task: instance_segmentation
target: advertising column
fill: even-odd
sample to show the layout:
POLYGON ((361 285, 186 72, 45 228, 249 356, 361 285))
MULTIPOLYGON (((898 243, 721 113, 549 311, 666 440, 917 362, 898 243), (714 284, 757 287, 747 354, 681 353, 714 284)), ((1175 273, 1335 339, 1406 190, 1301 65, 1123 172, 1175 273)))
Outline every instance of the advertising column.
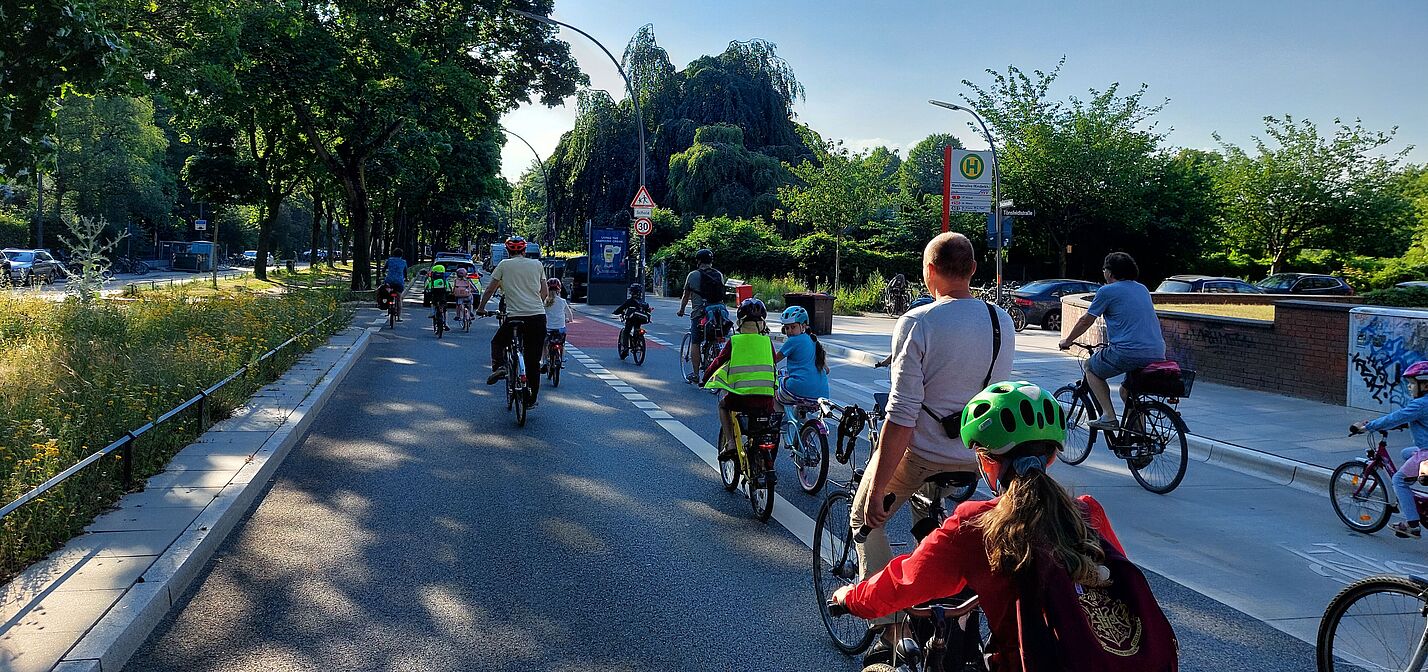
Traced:
POLYGON ((593 305, 618 305, 624 301, 629 281, 629 265, 628 260, 629 242, 627 229, 592 228, 590 236, 590 266, 588 304, 593 305))

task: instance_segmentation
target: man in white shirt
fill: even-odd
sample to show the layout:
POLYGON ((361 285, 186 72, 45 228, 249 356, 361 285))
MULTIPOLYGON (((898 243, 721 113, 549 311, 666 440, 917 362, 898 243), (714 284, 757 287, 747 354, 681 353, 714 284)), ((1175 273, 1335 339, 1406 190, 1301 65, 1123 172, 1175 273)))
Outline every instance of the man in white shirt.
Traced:
POLYGON ((927 244, 923 258, 925 284, 936 301, 909 311, 897 321, 892 342, 892 386, 879 445, 855 496, 850 517, 853 528, 872 527, 866 541, 856 546, 864 579, 884 568, 893 556, 883 525, 910 496, 921 488, 928 477, 941 472, 976 472, 975 454, 944 429, 942 418, 957 426, 963 406, 990 383, 1008 378, 1012 368, 1015 332, 1010 317, 1002 310, 973 297, 969 285, 976 268, 973 244, 962 234, 942 233, 927 244), (995 335, 992 319, 996 319, 1001 335, 995 335), (890 506, 883 507, 886 496, 894 496, 890 506), (994 356, 994 340, 1000 340, 994 356))
POLYGON ((504 351, 514 329, 520 328, 524 347, 523 357, 527 374, 529 397, 528 407, 535 406, 540 382, 538 372, 544 348, 546 332, 546 308, 545 303, 548 293, 543 265, 539 260, 523 257, 527 243, 521 236, 513 236, 505 242, 509 257, 499 263, 490 276, 477 308, 478 314, 485 314, 485 306, 497 289, 502 291, 506 308, 506 319, 493 337, 491 343, 492 373, 487 382, 489 386, 503 379, 507 372, 504 361, 504 351))

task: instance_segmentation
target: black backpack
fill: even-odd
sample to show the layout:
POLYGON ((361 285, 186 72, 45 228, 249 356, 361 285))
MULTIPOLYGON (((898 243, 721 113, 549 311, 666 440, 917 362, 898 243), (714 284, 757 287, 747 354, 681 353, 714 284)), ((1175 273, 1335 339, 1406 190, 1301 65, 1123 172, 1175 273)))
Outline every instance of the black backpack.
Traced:
POLYGON ((712 269, 698 269, 699 281, 696 293, 704 299, 708 304, 723 304, 727 297, 727 290, 724 277, 719 271, 712 269))

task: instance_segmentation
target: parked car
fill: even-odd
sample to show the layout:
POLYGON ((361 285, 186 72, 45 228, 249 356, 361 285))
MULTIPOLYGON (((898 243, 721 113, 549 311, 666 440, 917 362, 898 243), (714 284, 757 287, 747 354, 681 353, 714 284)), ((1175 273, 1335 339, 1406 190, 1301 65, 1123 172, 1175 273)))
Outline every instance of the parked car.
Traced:
POLYGON ((1090 293, 1095 291, 1100 287, 1100 283, 1069 279, 1048 279, 1035 281, 1019 288, 1012 293, 1014 302, 1024 310, 1028 324, 1040 324, 1044 329, 1058 331, 1061 327, 1061 297, 1068 294, 1090 293))
MULTIPOLYGON (((243 265, 248 266, 255 266, 257 258, 257 250, 247 250, 242 253, 243 265)), ((271 251, 267 256, 267 266, 271 267, 277 265, 277 261, 271 251)))
POLYGON ((9 263, 11 281, 19 284, 28 285, 33 282, 52 283, 55 279, 67 277, 61 263, 43 249, 29 249, 7 248, 2 251, 9 263))
MULTIPOLYGON (((432 265, 440 264, 444 266, 450 277, 454 277, 456 269, 465 269, 470 277, 479 280, 484 276, 471 255, 456 253, 443 252, 436 255, 432 265)), ((428 291, 425 286, 425 279, 426 271, 422 271, 420 277, 423 284, 423 306, 431 305, 428 291)), ((455 298, 448 292, 447 303, 455 305, 455 298)))
POLYGON ((1160 293, 1231 293, 1264 294, 1264 290, 1247 282, 1233 278, 1196 275, 1178 275, 1167 278, 1153 291, 1160 293))
POLYGON ((1301 273, 1280 273, 1271 275, 1254 284, 1268 293, 1281 294, 1323 295, 1354 295, 1354 290, 1344 280, 1328 275, 1301 273))
MULTIPOLYGON (((562 281, 571 301, 585 301, 588 295, 589 273, 589 257, 585 255, 565 258, 562 281)), ((683 291, 681 286, 678 291, 683 291)))
POLYGON ((1395 284, 1395 287, 1404 289, 1413 288, 1428 289, 1428 281, 1406 281, 1395 284))

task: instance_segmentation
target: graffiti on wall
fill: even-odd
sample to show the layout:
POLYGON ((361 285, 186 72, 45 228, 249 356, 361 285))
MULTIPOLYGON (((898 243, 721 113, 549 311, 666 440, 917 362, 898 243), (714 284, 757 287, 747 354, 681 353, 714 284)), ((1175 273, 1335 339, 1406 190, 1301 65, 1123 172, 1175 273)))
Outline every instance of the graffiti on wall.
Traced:
POLYGON ((1348 404, 1354 407, 1383 412, 1398 408, 1408 401, 1407 389, 1399 382, 1400 373, 1414 362, 1428 359, 1428 311, 1361 308, 1350 313, 1348 404))

